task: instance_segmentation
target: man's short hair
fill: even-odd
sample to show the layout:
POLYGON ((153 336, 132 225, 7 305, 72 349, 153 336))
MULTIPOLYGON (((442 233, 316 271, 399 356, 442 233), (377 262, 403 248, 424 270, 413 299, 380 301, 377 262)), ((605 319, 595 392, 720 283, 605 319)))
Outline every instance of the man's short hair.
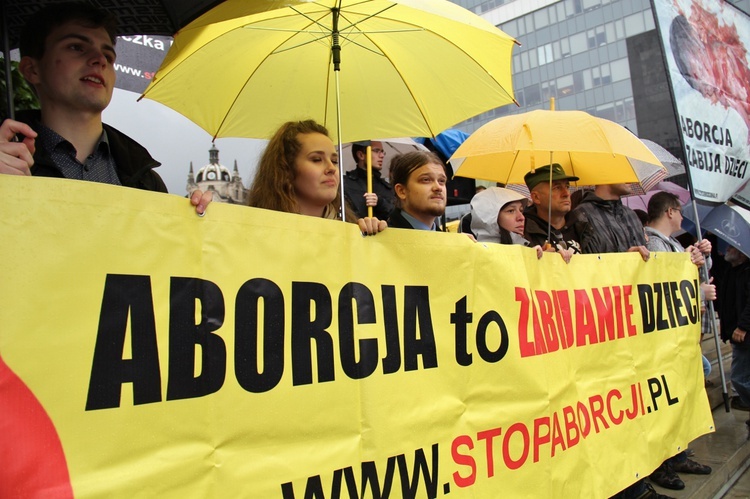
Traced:
POLYGON ((366 155, 366 151, 368 142, 354 142, 356 143, 352 143, 352 147, 351 149, 353 158, 356 164, 360 161, 357 155, 358 152, 361 152, 366 155))
POLYGON ((669 208, 677 209, 681 209, 681 204, 679 198, 674 194, 663 191, 655 194, 651 197, 648 203, 648 220, 653 221, 659 219, 669 208))
POLYGON ((111 12, 97 8, 87 3, 81 2, 50 3, 30 17, 22 30, 19 45, 21 56, 29 56, 35 59, 41 59, 44 54, 46 42, 49 35, 56 28, 69 22, 76 22, 88 28, 104 28, 107 32, 114 47, 117 34, 117 19, 111 12))

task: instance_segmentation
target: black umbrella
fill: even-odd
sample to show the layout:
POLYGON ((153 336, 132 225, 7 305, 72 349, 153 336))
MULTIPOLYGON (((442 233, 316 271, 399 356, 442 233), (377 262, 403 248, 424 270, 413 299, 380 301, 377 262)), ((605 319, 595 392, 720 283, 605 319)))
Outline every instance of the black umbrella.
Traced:
MULTIPOLYGON (((118 19, 120 35, 172 35, 181 28, 223 0, 140 0, 136 2, 129 0, 89 0, 90 4, 113 13, 118 19)), ((10 117, 13 117, 13 95, 10 68, 9 51, 18 47, 20 32, 29 18, 43 6, 54 3, 59 3, 64 0, 0 0, 2 11, 2 24, 0 28, 2 35, 2 51, 4 55, 8 108, 10 117)))

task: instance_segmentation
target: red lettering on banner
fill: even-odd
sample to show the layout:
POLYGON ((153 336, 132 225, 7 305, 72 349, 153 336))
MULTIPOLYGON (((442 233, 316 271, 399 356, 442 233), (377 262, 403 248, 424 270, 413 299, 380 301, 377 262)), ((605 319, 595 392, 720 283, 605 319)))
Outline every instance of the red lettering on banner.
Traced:
POLYGON ((565 406, 563 409, 563 418, 565 426, 566 432, 566 437, 569 447, 576 445, 580 439, 580 431, 578 425, 576 424, 575 413, 571 406, 565 406))
POLYGON ((522 423, 516 423, 510 426, 503 439, 502 454, 503 452, 503 460, 507 468, 511 470, 519 469, 526 461, 529 453, 530 439, 527 427, 522 423), (511 456, 510 441, 512 437, 515 433, 518 433, 522 439, 522 449, 521 454, 518 459, 515 459, 511 456))
POLYGON ((534 355, 534 343, 529 341, 528 336, 528 328, 530 305, 530 299, 524 288, 516 287, 515 290, 515 300, 520 303, 518 332, 519 334, 519 345, 521 357, 528 357, 534 355))
POLYGON ((619 425, 623 420, 623 411, 619 410, 618 416, 613 415, 612 403, 612 399, 616 398, 618 401, 622 399, 622 395, 619 391, 615 389, 608 392, 606 399, 607 410, 609 418, 615 425, 619 425))
POLYGON ((472 485, 475 483, 477 471, 476 463, 473 457, 468 454, 463 454, 459 452, 459 447, 466 446, 470 450, 474 448, 473 441, 471 437, 467 435, 462 435, 454 438, 451 448, 451 452, 454 463, 464 466, 468 466, 470 468, 470 472, 468 476, 464 477, 457 471, 453 473, 453 479, 457 486, 462 487, 467 487, 472 485))
POLYGON ((550 442, 551 427, 550 426, 550 418, 545 416, 534 420, 534 439, 533 462, 539 462, 539 449, 542 444, 546 444, 550 442), (546 433, 542 434, 541 430, 544 426, 546 429, 546 433))
POLYGON ((519 305, 519 322, 518 326, 519 348, 521 357, 541 355, 572 347, 582 347, 599 343, 618 340, 637 334, 632 318, 634 310, 630 300, 633 286, 611 286, 609 287, 571 290, 533 291, 519 287, 515 288, 515 297, 519 305), (571 292, 573 300, 571 305, 571 292))
POLYGON ((576 310, 576 331, 577 329, 576 342, 577 346, 583 346, 589 344, 597 344, 596 325, 592 307, 585 290, 580 289, 574 291, 576 310))
POLYGON ((551 456, 555 457, 556 447, 560 446, 562 449, 560 450, 565 451, 566 447, 563 437, 563 433, 561 429, 558 413, 556 411, 553 416, 552 435, 552 441, 551 456))
POLYGON ((589 398, 589 404, 591 411, 591 415, 595 431, 598 433, 601 431, 597 423, 597 420, 601 421, 602 425, 606 429, 610 428, 603 415, 604 409, 604 404, 603 399, 601 395, 595 395, 590 397, 589 398))
POLYGON ((495 436, 499 436, 501 433, 501 428, 495 428, 480 432, 476 435, 478 440, 486 440, 485 444, 487 465, 487 476, 490 477, 494 476, 494 468, 493 445, 493 440, 495 436))

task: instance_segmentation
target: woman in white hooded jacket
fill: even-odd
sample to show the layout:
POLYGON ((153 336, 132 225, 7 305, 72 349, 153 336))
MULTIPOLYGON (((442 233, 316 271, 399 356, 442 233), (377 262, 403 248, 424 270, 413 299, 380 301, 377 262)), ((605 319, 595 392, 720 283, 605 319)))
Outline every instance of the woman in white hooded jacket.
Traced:
MULTIPOLYGON (((523 236, 525 219, 523 211, 528 200, 520 193, 502 187, 490 187, 475 195, 471 201, 471 230, 478 242, 490 242, 502 244, 517 244, 529 246, 529 242, 523 236)), ((543 252, 541 246, 535 246, 538 258, 542 257, 543 252)))

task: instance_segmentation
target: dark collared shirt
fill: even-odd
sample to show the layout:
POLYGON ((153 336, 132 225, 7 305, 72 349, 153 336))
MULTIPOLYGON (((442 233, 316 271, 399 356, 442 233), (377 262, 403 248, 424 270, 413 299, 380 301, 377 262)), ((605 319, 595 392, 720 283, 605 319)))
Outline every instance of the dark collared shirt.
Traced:
POLYGON ((96 145, 92 154, 87 157, 84 164, 77 160, 75 147, 68 141, 51 129, 43 125, 39 124, 37 128, 38 134, 37 143, 47 151, 55 165, 61 172, 65 178, 90 181, 117 185, 121 185, 116 169, 115 161, 110 153, 109 143, 104 130, 96 145))

